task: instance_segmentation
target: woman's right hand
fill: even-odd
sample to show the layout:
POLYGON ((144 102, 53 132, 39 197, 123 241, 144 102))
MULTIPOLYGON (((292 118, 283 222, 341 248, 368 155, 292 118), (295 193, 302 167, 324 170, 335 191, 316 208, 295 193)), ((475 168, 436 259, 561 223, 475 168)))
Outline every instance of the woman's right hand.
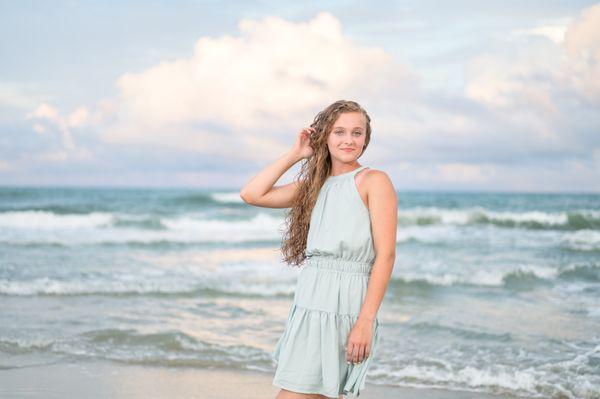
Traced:
POLYGON ((311 157, 315 150, 311 147, 310 136, 315 130, 311 127, 303 128, 299 133, 296 138, 292 151, 301 159, 311 157))

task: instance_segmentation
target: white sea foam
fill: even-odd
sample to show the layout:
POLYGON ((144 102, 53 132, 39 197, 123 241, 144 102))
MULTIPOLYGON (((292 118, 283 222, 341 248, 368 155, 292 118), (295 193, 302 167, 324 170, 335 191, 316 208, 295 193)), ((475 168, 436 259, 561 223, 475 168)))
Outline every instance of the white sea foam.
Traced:
MULTIPOLYGON (((219 251, 214 251, 214 258, 220 262, 218 266, 202 263, 195 265, 180 264, 176 261, 163 267, 138 267, 133 265, 131 269, 105 268, 94 273, 72 274, 67 278, 59 276, 42 276, 26 280, 10 279, 0 279, 0 294, 15 296, 50 295, 116 295, 120 294, 141 295, 150 294, 183 295, 196 293, 202 290, 212 290, 222 293, 236 295, 255 295, 267 297, 281 295, 291 295, 294 291, 295 278, 300 269, 289 269, 280 264, 275 256, 257 253, 252 261, 228 261, 225 255, 219 255, 219 251)), ((240 256, 252 251, 240 250, 240 256)))
POLYGON ((175 279, 143 279, 138 276, 134 278, 127 278, 127 276, 116 276, 112 278, 62 281, 54 278, 42 277, 26 281, 19 281, 0 279, 0 294, 14 296, 53 295, 117 295, 121 294, 136 295, 156 294, 173 295, 183 295, 196 293, 200 290, 212 289, 224 293, 235 295, 255 295, 267 297, 281 295, 291 295, 294 290, 294 285, 289 282, 281 281, 268 281, 258 282, 254 281, 250 284, 241 281, 227 282, 214 279, 200 283, 181 278, 175 279))
MULTIPOLYGON (((525 226, 535 224, 540 226, 549 228, 564 227, 569 223, 569 215, 565 212, 555 212, 533 211, 518 212, 514 211, 495 211, 480 207, 476 207, 456 209, 451 209, 435 207, 415 207, 408 209, 400 209, 398 212, 399 223, 402 225, 423 224, 440 224, 463 225, 479 223, 489 223, 510 226, 525 226)), ((580 210, 574 210, 570 213, 577 213, 584 218, 600 220, 600 212, 594 210, 582 209, 580 210)))
POLYGON ((239 192, 214 192, 216 193, 211 193, 211 197, 214 201, 224 203, 241 203, 245 202, 240 198, 239 192))
POLYGON ((403 367, 393 368, 386 366, 379 367, 370 371, 369 375, 379 380, 404 386, 427 387, 458 389, 471 389, 475 391, 487 392, 500 390, 513 393, 518 392, 536 395, 536 386, 539 382, 533 369, 518 370, 511 366, 496 365, 483 368, 477 368, 469 366, 461 368, 443 368, 431 366, 422 366, 411 364, 403 367))
POLYGON ((243 242, 259 240, 280 240, 281 234, 282 220, 266 213, 260 213, 247 220, 231 220, 203 219, 186 215, 179 217, 166 217, 161 219, 161 224, 167 227, 161 230, 144 229, 134 226, 113 226, 114 222, 118 216, 110 213, 93 213, 86 215, 58 215, 47 212, 16 212, 0 214, 0 226, 4 227, 0 232, 0 241, 12 244, 57 244, 66 246, 79 244, 110 243, 139 243, 148 244, 160 242, 185 243, 220 242, 243 242))
POLYGON ((563 236, 562 240, 562 244, 567 247, 581 251, 585 251, 600 250, 600 231, 587 229, 569 233, 563 236))
POLYGON ((86 214, 58 214, 47 211, 37 211, 32 210, 28 211, 13 211, 0 213, 0 227, 16 229, 47 230, 93 228, 109 225, 113 220, 114 215, 106 212, 93 212, 86 214))
POLYGON ((394 277, 408 282, 425 281, 434 285, 450 286, 460 284, 480 286, 504 286, 506 277, 513 276, 517 276, 525 274, 541 279, 552 280, 557 277, 558 272, 555 268, 531 264, 516 264, 511 267, 507 267, 500 269, 493 269, 489 270, 481 269, 472 270, 466 267, 449 270, 442 264, 436 266, 436 262, 432 262, 433 268, 425 265, 420 269, 405 269, 399 268, 395 269, 394 277))
POLYGON ((475 367, 471 366, 459 367, 455 365, 443 368, 439 367, 411 364, 404 366, 393 367, 389 365, 377 365, 369 372, 369 376, 378 382, 397 386, 436 388, 459 390, 471 390, 475 392, 500 393, 540 398, 555 397, 584 398, 596 398, 600 393, 597 383, 600 383, 600 377, 593 375, 587 365, 590 361, 590 357, 598 354, 600 350, 598 347, 594 350, 577 355, 574 359, 561 362, 551 362, 546 365, 518 368, 518 364, 508 365, 488 363, 485 367, 475 367))

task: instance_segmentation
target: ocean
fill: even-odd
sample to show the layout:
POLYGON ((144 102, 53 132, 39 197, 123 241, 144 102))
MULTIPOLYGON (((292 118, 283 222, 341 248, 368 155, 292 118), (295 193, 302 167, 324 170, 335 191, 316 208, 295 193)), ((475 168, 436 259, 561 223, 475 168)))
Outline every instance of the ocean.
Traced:
MULTIPOLYGON (((236 191, 183 189, 32 188, 1 187, 0 196, 0 371, 41 365, 102 360, 128 365, 254 370, 274 374, 275 364, 270 355, 283 329, 300 269, 281 263, 279 248, 282 235, 284 210, 253 207, 242 202, 236 191)), ((539 398, 600 398, 600 194, 557 194, 442 192, 398 192, 397 256, 391 281, 379 312, 381 340, 366 383, 411 387, 441 388, 539 398)))

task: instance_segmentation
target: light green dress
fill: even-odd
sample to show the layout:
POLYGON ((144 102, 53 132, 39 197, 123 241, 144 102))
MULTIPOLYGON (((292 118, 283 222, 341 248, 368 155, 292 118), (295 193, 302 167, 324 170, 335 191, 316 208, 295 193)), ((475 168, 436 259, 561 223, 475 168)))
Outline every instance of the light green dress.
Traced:
POLYGON ((320 191, 311 215, 306 251, 307 258, 298 278, 293 302, 291 306, 284 331, 277 343, 273 355, 278 365, 273 380, 274 386, 301 393, 315 393, 338 399, 339 395, 351 393, 358 397, 365 384, 365 378, 379 342, 379 322, 376 318, 373 324, 373 335, 370 356, 360 364, 347 364, 345 347, 349 333, 356 321, 366 294, 372 266, 375 258, 369 213, 360 196, 354 178, 355 174, 367 166, 362 166, 352 171, 328 177, 320 191))

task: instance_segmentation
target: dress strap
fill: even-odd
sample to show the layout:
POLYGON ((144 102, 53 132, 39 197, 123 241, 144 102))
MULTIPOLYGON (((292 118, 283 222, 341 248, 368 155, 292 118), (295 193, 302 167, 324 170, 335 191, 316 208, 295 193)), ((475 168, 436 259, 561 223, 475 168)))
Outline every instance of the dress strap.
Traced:
POLYGON ((362 166, 361 166, 349 173, 353 176, 355 175, 360 171, 366 168, 367 168, 369 167, 364 165, 362 166))

